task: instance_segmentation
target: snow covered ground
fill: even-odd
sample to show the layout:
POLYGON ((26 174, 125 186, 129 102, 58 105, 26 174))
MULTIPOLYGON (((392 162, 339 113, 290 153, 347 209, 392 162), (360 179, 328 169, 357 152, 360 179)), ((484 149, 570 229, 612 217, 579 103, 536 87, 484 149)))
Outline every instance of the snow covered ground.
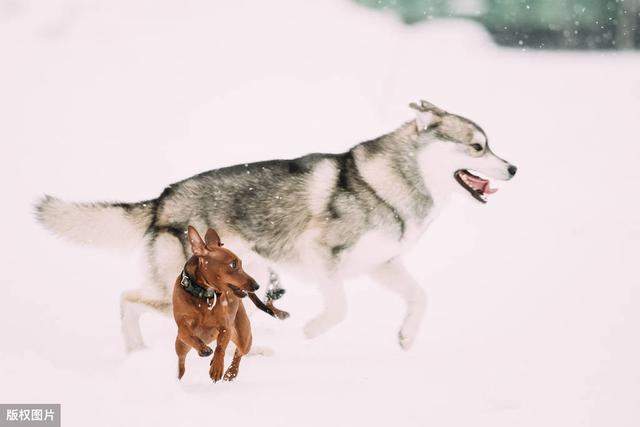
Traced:
POLYGON ((527 52, 495 48, 482 28, 465 21, 439 21, 406 29, 392 16, 364 9, 345 0, 252 2, 92 0, 0 1, 0 143, 2 147, 2 224, 0 296, 0 403, 61 402, 64 426, 210 425, 313 426, 640 426, 640 278, 637 265, 640 252, 640 140, 640 54, 527 52), (400 301, 365 278, 348 283, 350 310, 347 321, 317 340, 305 341, 300 328, 320 307, 313 288, 290 276, 282 277, 288 292, 281 305, 293 314, 285 323, 261 315, 253 316, 255 343, 274 348, 274 356, 246 358, 236 384, 210 384, 205 361, 191 354, 183 383, 175 381, 174 321, 153 315, 142 318, 148 350, 126 357, 119 332, 119 293, 141 282, 140 254, 112 253, 74 246, 51 237, 32 220, 32 202, 44 192, 72 200, 137 200, 157 196, 166 184, 218 166, 317 151, 336 152, 392 129, 411 117, 408 101, 424 98, 484 125, 495 152, 519 166, 519 174, 483 207, 463 199, 448 207, 407 260, 429 294, 429 310, 415 348, 403 353, 394 339, 403 313, 400 301))

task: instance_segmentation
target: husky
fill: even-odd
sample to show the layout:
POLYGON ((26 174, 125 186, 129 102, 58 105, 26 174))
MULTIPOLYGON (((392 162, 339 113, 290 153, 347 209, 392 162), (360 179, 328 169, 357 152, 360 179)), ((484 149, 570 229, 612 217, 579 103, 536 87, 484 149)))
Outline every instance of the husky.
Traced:
POLYGON ((244 261, 245 267, 259 283, 275 283, 275 292, 279 292, 277 271, 283 268, 295 273, 301 282, 315 282, 322 297, 323 307, 320 313, 303 327, 308 339, 322 334, 343 320, 348 312, 344 284, 349 277, 366 275, 404 300, 406 311, 398 333, 399 345, 408 350, 415 340, 426 306, 426 293, 403 265, 402 257, 419 239, 453 194, 460 193, 479 203, 486 203, 488 196, 496 191, 485 176, 499 180, 510 180, 516 173, 516 167, 492 153, 484 130, 471 120, 448 112, 426 101, 410 104, 416 116, 390 133, 356 145, 342 154, 311 154, 291 160, 273 160, 221 168, 202 173, 169 186, 155 199, 132 203, 71 203, 46 195, 36 206, 37 219, 53 233, 79 243, 122 249, 144 244, 148 272, 143 286, 123 293, 121 297, 122 328, 127 351, 144 347, 138 317, 147 310, 171 314, 171 290, 174 279, 191 254, 187 231, 190 224, 203 234, 208 228, 215 228, 221 237, 244 261))

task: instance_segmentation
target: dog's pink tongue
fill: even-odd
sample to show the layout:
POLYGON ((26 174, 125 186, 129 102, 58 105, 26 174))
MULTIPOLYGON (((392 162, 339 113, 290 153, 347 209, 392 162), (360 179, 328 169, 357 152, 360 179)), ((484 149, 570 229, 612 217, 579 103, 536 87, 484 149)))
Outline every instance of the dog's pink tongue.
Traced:
POLYGON ((469 174, 468 179, 471 185, 476 189, 480 191, 484 194, 492 194, 498 191, 498 190, 490 187, 490 181, 478 177, 470 176, 469 174))
POLYGON ((498 191, 498 189, 491 188, 490 185, 489 181, 487 181, 483 188, 483 193, 488 194, 492 194, 498 191))

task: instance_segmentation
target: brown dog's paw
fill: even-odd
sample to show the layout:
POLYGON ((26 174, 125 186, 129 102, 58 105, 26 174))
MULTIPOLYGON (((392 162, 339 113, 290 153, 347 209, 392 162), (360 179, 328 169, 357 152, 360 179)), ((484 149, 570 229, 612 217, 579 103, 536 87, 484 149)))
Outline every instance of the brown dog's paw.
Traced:
POLYGON ((202 349, 198 352, 199 356, 204 357, 211 356, 209 355, 213 354, 213 350, 210 347, 206 346, 206 347, 202 349))
POLYGON ((214 360, 210 368, 209 375, 210 373, 210 378, 215 382, 219 381, 222 377, 223 375, 224 365, 222 361, 218 362, 214 360))
POLYGON ((238 374, 238 370, 237 367, 232 366, 225 372, 223 380, 226 381, 231 381, 236 378, 238 374))

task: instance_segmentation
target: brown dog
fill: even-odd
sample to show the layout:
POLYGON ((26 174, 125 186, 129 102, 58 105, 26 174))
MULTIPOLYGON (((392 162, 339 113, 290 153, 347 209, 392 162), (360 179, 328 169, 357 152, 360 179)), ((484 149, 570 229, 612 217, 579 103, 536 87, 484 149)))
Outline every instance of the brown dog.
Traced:
POLYGON ((192 347, 203 357, 214 355, 211 361, 209 374, 214 383, 223 377, 225 351, 230 339, 236 346, 234 357, 230 366, 224 374, 224 380, 230 381, 237 376, 241 357, 249 352, 252 342, 251 326, 241 299, 259 288, 255 280, 243 271, 241 262, 235 254, 224 248, 216 231, 209 229, 206 233, 204 242, 194 227, 188 226, 188 235, 193 255, 187 262, 183 271, 176 281, 173 294, 173 311, 178 330, 175 346, 179 361, 178 368, 178 379, 183 377, 185 370, 185 357, 192 347), (215 352, 207 345, 217 339, 215 352))

